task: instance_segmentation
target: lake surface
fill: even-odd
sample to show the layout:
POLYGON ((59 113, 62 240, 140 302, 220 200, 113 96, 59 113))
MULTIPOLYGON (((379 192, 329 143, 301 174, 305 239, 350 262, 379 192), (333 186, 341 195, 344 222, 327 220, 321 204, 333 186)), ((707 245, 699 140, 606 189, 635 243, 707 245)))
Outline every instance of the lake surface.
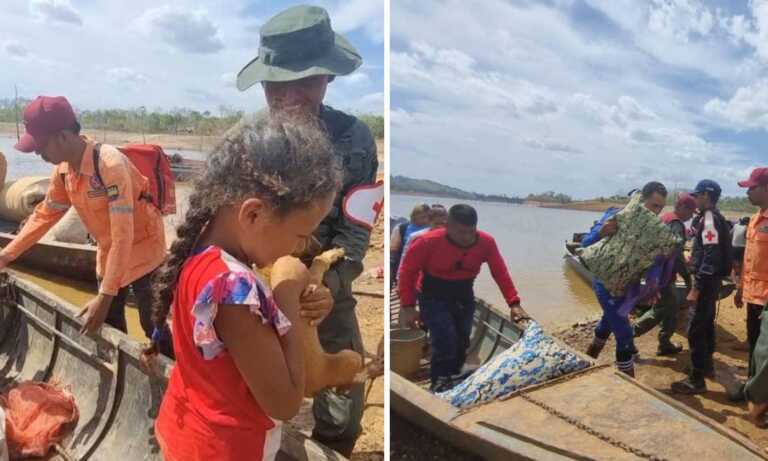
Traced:
MULTIPOLYGON (((50 176, 52 169, 52 165, 45 162, 38 156, 34 154, 28 154, 22 153, 14 149, 13 145, 17 142, 15 137, 0 136, 0 150, 6 157, 8 164, 8 174, 7 178, 9 180, 27 176, 50 176)), ((204 152, 188 150, 170 149, 165 152, 170 155, 177 153, 181 154, 185 158, 196 160, 205 160, 207 154, 204 152)))
MULTIPOLYGON (((534 317, 546 326, 557 326, 575 322, 590 314, 600 312, 600 308, 589 285, 567 266, 563 258, 565 253, 564 242, 570 239, 573 233, 586 231, 603 213, 541 208, 524 205, 463 201, 453 199, 392 194, 390 206, 392 216, 408 216, 412 207, 417 203, 439 203, 449 207, 457 203, 468 203, 477 209, 479 217, 479 229, 489 233, 494 237, 508 267, 513 280, 520 294, 524 308, 534 317)), ((485 265, 475 285, 476 295, 499 307, 507 305, 485 265)))

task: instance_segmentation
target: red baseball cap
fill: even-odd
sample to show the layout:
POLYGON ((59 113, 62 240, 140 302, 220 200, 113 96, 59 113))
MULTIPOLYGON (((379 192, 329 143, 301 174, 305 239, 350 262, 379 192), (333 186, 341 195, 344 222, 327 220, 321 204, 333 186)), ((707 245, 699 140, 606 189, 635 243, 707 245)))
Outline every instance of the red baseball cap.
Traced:
POLYGON ((39 96, 25 108, 23 116, 26 132, 14 147, 21 152, 30 153, 46 145, 49 137, 62 130, 72 128, 77 121, 72 107, 66 98, 61 96, 55 97, 39 96))
POLYGON ((694 197, 690 194, 686 192, 680 192, 678 196, 676 204, 678 205, 682 205, 694 210, 697 208, 696 203, 694 197))
POLYGON ((746 180, 737 182, 739 186, 745 188, 749 188, 753 187, 758 186, 768 185, 768 167, 762 167, 760 168, 756 168, 751 172, 750 177, 746 180))

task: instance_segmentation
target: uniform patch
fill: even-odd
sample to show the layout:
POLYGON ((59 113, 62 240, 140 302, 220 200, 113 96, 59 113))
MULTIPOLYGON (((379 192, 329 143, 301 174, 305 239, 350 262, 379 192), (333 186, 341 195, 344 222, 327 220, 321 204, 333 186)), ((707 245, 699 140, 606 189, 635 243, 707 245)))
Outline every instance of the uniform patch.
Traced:
POLYGON ((713 215, 710 211, 706 211, 704 219, 704 225, 702 231, 702 237, 703 245, 717 245, 719 242, 719 237, 717 229, 715 225, 713 215))
POLYGON ((92 190, 87 192, 88 199, 89 198, 96 198, 105 196, 107 193, 106 189, 101 188, 100 189, 92 190))
POLYGON ((759 232, 764 233, 768 233, 768 225, 767 225, 758 229, 759 232))
POLYGON ((114 201, 118 199, 120 194, 119 195, 119 190, 117 185, 113 185, 106 188, 106 194, 108 198, 109 201, 114 201))

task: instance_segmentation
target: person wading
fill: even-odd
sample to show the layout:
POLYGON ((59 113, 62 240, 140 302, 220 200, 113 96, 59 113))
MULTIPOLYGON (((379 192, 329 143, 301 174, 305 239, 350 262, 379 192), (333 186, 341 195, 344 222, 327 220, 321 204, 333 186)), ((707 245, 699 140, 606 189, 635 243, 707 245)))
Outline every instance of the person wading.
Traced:
POLYGON ((521 306, 519 297, 504 260, 492 236, 477 229, 478 216, 476 210, 469 205, 459 204, 450 208, 446 227, 430 231, 414 240, 404 257, 400 270, 401 325, 413 328, 422 320, 430 332, 432 350, 431 365, 431 388, 435 393, 450 388, 453 376, 460 373, 465 362, 475 308, 473 285, 483 263, 487 263, 492 275, 509 306, 512 322, 518 322, 529 317, 521 306), (421 312, 415 309, 417 293, 421 312))
MULTIPOLYGON (((34 152, 47 162, 55 165, 45 200, 38 205, 20 232, 9 245, 0 252, 0 270, 5 268, 46 234, 73 205, 88 232, 97 242, 97 276, 99 280, 99 294, 85 305, 79 315, 84 319, 82 332, 95 333, 104 322, 122 331, 127 332, 125 305, 129 287, 133 290, 139 309, 141 325, 147 337, 151 338, 154 330, 151 318, 153 272, 162 264, 166 254, 164 226, 161 214, 148 197, 149 182, 117 148, 106 144, 98 144, 80 134, 80 127, 73 110, 66 98, 39 96, 24 111, 25 134, 15 146, 17 150, 27 153, 34 152)), ((163 353, 170 354, 170 343, 164 340, 160 346, 163 353)))
MULTIPOLYGON (((370 238, 370 227, 350 218, 344 207, 344 199, 361 186, 374 185, 378 166, 375 141, 367 125, 355 117, 322 104, 327 87, 336 77, 350 74, 362 64, 362 57, 345 38, 334 32, 327 12, 320 7, 296 6, 277 14, 261 27, 259 54, 237 74, 237 88, 243 91, 261 82, 270 112, 317 119, 331 141, 336 156, 343 169, 343 184, 330 212, 313 235, 318 242, 316 254, 332 248, 343 248, 346 256, 327 272, 324 281, 328 289, 317 289, 313 295, 319 303, 329 290, 334 302, 333 310, 318 327, 320 342, 325 350, 332 353, 348 348, 363 353, 363 346, 355 311, 356 301, 352 293, 352 283, 361 273, 370 238)), ((362 430, 361 423, 363 412, 363 384, 357 384, 347 392, 323 391, 314 398, 313 411, 315 422, 313 438, 349 457, 362 430)))
POLYGON ((676 329, 679 306, 677 301, 675 280, 677 274, 683 277, 687 288, 691 289, 691 277, 686 264, 684 254, 684 249, 686 238, 686 228, 684 223, 691 219, 696 209, 695 201, 690 194, 682 193, 678 197, 674 210, 661 216, 662 221, 680 238, 680 242, 675 261, 675 272, 670 282, 661 289, 660 300, 641 316, 633 326, 634 336, 638 337, 649 331, 657 325, 661 324, 658 337, 659 343, 657 351, 657 355, 663 356, 676 354, 682 351, 683 347, 670 341, 676 329))
MULTIPOLYGON (((754 376, 758 368, 764 367, 764 363, 768 358, 768 349, 764 343, 760 358, 754 361, 759 337, 765 336, 760 330, 766 326, 763 318, 761 328, 761 316, 766 317, 763 313, 764 307, 768 302, 768 168, 755 168, 749 178, 737 184, 746 189, 749 201, 760 209, 750 218, 746 234, 746 243, 743 260, 741 266, 741 278, 735 297, 735 304, 737 308, 742 308, 746 302, 747 308, 747 332, 750 364, 748 373, 750 378, 754 376)), ((728 395, 733 400, 741 400, 745 399, 744 386, 740 386, 735 394, 728 395)), ((768 381, 764 381, 759 384, 763 387, 768 386, 768 381)))
POLYGON ((706 392, 705 377, 714 374, 713 356, 715 349, 715 324, 716 306, 723 278, 731 274, 731 247, 730 230, 726 220, 716 207, 721 194, 721 187, 713 180, 701 180, 693 192, 699 212, 694 219, 693 224, 695 235, 691 261, 694 285, 687 298, 690 309, 690 317, 688 333, 691 361, 691 366, 688 377, 671 385, 672 392, 687 394, 697 394, 706 392))
MULTIPOLYGON (((637 352, 633 341, 634 333, 628 317, 619 314, 619 308, 625 301, 625 296, 612 296, 599 279, 595 278, 593 286, 597 299, 603 309, 603 314, 595 329, 595 335, 592 342, 586 352, 590 357, 597 358, 612 333, 616 339, 616 365, 619 370, 634 377, 634 356, 637 352)), ((618 224, 614 216, 621 209, 610 209, 599 222, 594 225, 589 234, 582 239, 582 246, 587 247, 594 244, 602 239, 616 234, 618 230, 618 224)), ((656 182, 648 182, 641 191, 641 198, 645 207, 650 211, 658 215, 663 209, 666 203, 667 191, 663 184, 656 182)))

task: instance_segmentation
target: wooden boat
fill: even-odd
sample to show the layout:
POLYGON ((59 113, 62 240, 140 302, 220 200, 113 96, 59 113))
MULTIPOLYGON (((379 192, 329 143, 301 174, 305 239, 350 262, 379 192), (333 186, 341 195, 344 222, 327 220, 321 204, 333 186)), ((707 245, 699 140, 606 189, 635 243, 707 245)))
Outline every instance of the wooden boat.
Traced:
POLYGON ((190 180, 193 178, 203 169, 205 162, 200 160, 186 159, 178 155, 170 156, 171 162, 171 171, 174 176, 174 179, 179 182, 185 182, 190 180))
MULTIPOLYGON (((638 459, 743 460, 767 459, 762 450, 737 433, 705 417, 670 398, 607 366, 595 366, 513 394, 504 399, 461 410, 427 391, 428 360, 422 359, 420 371, 411 380, 392 372, 390 402, 394 412, 449 444, 487 460, 634 460, 638 459)), ((503 351, 519 338, 521 330, 493 307, 478 300, 469 354, 476 362, 484 363, 503 351)), ((397 293, 392 292, 390 324, 395 325, 400 311, 397 293)))
MULTIPOLYGON (((94 245, 65 243, 51 240, 42 240, 23 253, 15 263, 35 270, 44 271, 66 276, 74 279, 91 282, 96 282, 95 268, 96 264, 96 249, 94 245)), ((18 223, 11 222, 0 219, 0 247, 4 247, 12 241, 18 228, 18 223)))
MULTIPOLYGON (((79 333, 80 324, 74 317, 75 307, 13 274, 2 274, 0 281, 0 389, 11 382, 27 380, 54 381, 69 389, 76 399, 80 417, 76 428, 57 448, 58 453, 47 459, 58 461, 102 460, 149 461, 162 459, 152 430, 172 364, 169 359, 162 359, 151 375, 141 367, 139 360, 142 346, 117 330, 107 327, 97 336, 84 336, 79 333)), ((345 460, 341 455, 312 441, 285 424, 278 460, 313 461, 345 460)))
MULTIPOLYGON (((579 238, 585 234, 574 234, 574 240, 565 242, 565 253, 564 258, 569 266, 586 282, 591 285, 594 279, 594 275, 589 270, 581 261, 576 254, 576 249, 581 247, 579 238)), ((723 299, 728 297, 735 291, 736 287, 732 280, 727 279, 722 282, 719 299, 723 299)), ((682 303, 686 298, 688 290, 685 284, 682 280, 676 280, 675 285, 678 302, 682 303)))

